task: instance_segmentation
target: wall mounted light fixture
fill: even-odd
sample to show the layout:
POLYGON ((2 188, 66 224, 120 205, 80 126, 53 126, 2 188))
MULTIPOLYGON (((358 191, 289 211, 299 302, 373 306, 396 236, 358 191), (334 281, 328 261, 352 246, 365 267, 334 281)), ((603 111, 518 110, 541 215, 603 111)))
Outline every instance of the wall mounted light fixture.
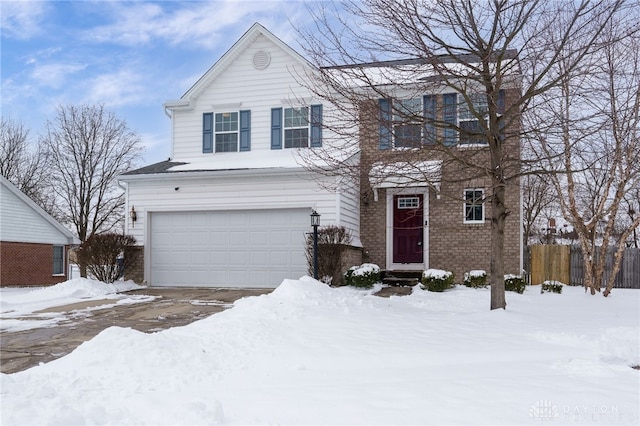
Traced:
POLYGON ((137 214, 135 210, 134 206, 132 206, 130 211, 129 214, 132 224, 133 225, 137 220, 137 214))

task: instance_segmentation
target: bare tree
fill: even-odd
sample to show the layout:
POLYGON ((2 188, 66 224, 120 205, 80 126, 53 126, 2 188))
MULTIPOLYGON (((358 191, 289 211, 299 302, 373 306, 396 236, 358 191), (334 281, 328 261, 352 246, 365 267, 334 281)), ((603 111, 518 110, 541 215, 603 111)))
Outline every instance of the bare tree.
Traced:
MULTIPOLYGON (((74 226, 79 239, 83 242, 96 233, 111 231, 122 221, 124 201, 123 191, 117 184, 116 177, 130 169, 141 153, 141 145, 139 136, 128 128, 124 120, 119 119, 111 112, 105 110, 103 106, 86 106, 59 106, 54 122, 47 122, 47 129, 42 141, 51 160, 52 190, 55 194, 66 221, 74 226)), ((81 276, 86 276, 86 267, 81 265, 81 276)))
POLYGON ((575 229, 582 250, 585 269, 585 288, 595 295, 604 286, 605 297, 611 292, 627 241, 633 235, 640 224, 640 217, 636 215, 633 199, 640 191, 640 89, 640 37, 637 23, 640 15, 637 8, 627 10, 625 15, 611 22, 595 43, 599 48, 589 64, 588 72, 581 68, 564 74, 557 92, 546 94, 544 101, 547 109, 540 117, 540 121, 553 124, 545 128, 546 137, 541 138, 545 155, 558 154, 562 160, 560 164, 550 164, 557 172, 551 176, 563 213, 575 229), (606 280, 604 273, 608 255, 613 249, 613 270, 606 280))
POLYGON ((523 229, 523 240, 525 245, 529 245, 533 236, 539 232, 538 226, 543 219, 547 222, 552 217, 552 212, 557 210, 557 203, 556 196, 553 191, 550 191, 550 185, 543 175, 537 175, 531 174, 522 177, 523 229))
POLYGON ((46 189, 48 174, 47 168, 48 164, 47 157, 39 145, 32 147, 29 141, 29 131, 22 123, 3 117, 0 123, 0 174, 5 177, 46 211, 55 215, 51 197, 48 197, 46 189))
MULTIPOLYGON (((625 204, 627 208, 626 213, 627 211, 626 223, 623 224, 624 228, 631 227, 633 223, 635 223, 636 218, 640 216, 640 188, 637 188, 634 193, 633 190, 625 199, 625 204)), ((627 245, 629 247, 640 248, 640 241, 638 233, 638 227, 635 228, 632 228, 632 233, 628 240, 627 245)))
MULTIPOLYGON (((437 152, 441 161, 458 165, 463 179, 484 178, 488 180, 491 223, 490 257, 491 309, 506 308, 504 285, 504 231, 511 211, 520 207, 508 203, 505 193, 508 186, 518 186, 524 170, 531 174, 531 167, 522 167, 518 141, 529 136, 528 129, 521 125, 521 114, 526 114, 538 96, 556 87, 565 75, 581 67, 585 60, 597 50, 596 42, 612 16, 621 11, 625 1, 600 2, 593 4, 587 1, 578 2, 508 1, 474 2, 467 0, 431 1, 424 0, 365 0, 347 2, 346 10, 329 7, 315 17, 316 27, 301 30, 307 55, 319 68, 318 75, 307 86, 334 105, 337 125, 328 129, 344 143, 313 151, 324 161, 323 167, 317 167, 318 161, 307 161, 308 166, 324 174, 333 170, 366 180, 369 172, 361 169, 372 165, 353 161, 360 140, 372 121, 380 120, 377 99, 406 99, 431 93, 455 92, 467 107, 467 112, 479 125, 471 129, 447 119, 443 110, 430 114, 417 113, 399 103, 389 114, 396 120, 437 129, 429 134, 429 144, 412 146, 437 152), (479 150, 460 149, 449 142, 451 132, 468 142, 479 141, 487 147, 479 150), (512 93, 506 102, 499 97, 504 89, 511 89, 512 93), (413 62, 399 59, 411 58, 413 62)), ((391 164, 400 158, 407 164, 393 173, 424 170, 419 163, 425 157, 406 151, 379 157, 381 161, 391 164)), ((426 170, 422 178, 427 185, 433 181, 426 170)), ((448 194, 459 199, 460 194, 448 194)))

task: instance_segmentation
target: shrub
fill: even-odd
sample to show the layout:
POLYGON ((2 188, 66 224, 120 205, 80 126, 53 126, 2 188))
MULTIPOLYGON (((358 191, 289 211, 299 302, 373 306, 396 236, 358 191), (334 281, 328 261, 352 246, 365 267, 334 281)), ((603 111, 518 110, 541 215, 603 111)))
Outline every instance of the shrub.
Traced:
POLYGON ((541 288, 541 293, 550 292, 561 294, 562 290, 563 284, 557 281, 546 281, 542 283, 541 288))
POLYGON ((87 239, 80 247, 77 253, 78 263, 86 265, 89 273, 98 280, 107 283, 112 283, 122 276, 125 270, 136 262, 138 253, 135 247, 135 238, 131 236, 114 233, 104 233, 102 234, 96 234, 87 239))
MULTIPOLYGON (((338 284, 342 277, 342 273, 344 266, 344 254, 352 240, 352 234, 343 226, 331 226, 322 227, 318 229, 318 276, 320 280, 328 284, 338 284)), ((314 269, 313 258, 313 233, 307 235, 306 255, 309 275, 313 276, 314 269)))
POLYGON ((368 288, 372 287, 375 283, 380 281, 380 268, 374 264, 366 263, 359 266, 353 266, 346 271, 345 276, 345 281, 347 285, 357 287, 368 288))
POLYGON ((469 272, 465 272, 463 284, 468 287, 477 288, 482 288, 486 287, 486 280, 487 276, 485 270, 473 270, 469 272))
POLYGON ((514 275, 505 275, 504 279, 505 291, 511 291, 516 292, 521 294, 524 292, 526 285, 524 278, 520 276, 514 275))
POLYGON ((424 270, 421 282, 422 282, 422 288, 434 292, 442 292, 452 287, 453 287, 454 276, 453 272, 436 269, 429 269, 425 271, 424 270))

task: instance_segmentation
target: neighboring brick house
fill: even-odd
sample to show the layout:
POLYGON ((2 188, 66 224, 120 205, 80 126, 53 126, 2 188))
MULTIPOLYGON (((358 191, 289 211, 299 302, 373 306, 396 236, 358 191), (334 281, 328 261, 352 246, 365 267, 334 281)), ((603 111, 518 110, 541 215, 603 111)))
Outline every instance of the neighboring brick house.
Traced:
MULTIPOLYGON (((119 178, 126 186, 126 210, 134 215, 127 215, 126 232, 135 237, 142 253, 139 271, 147 283, 154 286, 275 287, 285 278, 298 278, 308 272, 304 251, 312 210, 321 214, 321 225, 345 226, 353 236, 350 262, 371 261, 386 269, 421 270, 430 266, 452 270, 460 277, 465 270, 489 268, 490 233, 489 210, 478 197, 490 189, 484 177, 455 183, 449 182, 454 167, 428 149, 422 149, 419 160, 411 165, 429 173, 431 180, 404 181, 388 177, 385 163, 400 164, 404 150, 394 150, 394 139, 382 138, 378 113, 360 129, 360 147, 333 130, 328 121, 340 114, 339 108, 314 94, 300 79, 319 70, 258 23, 252 26, 181 98, 163 104, 172 122, 171 159, 126 173, 119 178), (362 175, 354 181, 313 167, 300 159, 310 152, 320 152, 335 145, 348 145, 360 154, 362 175), (416 221, 408 232, 394 230, 394 219, 416 221), (406 249, 411 245, 420 248, 409 254, 406 249), (400 205, 400 213, 393 213, 393 205, 400 205)), ((520 264, 519 211, 519 187, 509 187, 508 201, 512 212, 508 219, 506 265, 507 272, 518 273, 520 264)), ((456 102, 450 93, 428 97, 435 109, 445 101, 456 102)), ((468 145, 464 149, 472 149, 480 156, 487 148, 468 145)), ((513 139, 514 154, 519 154, 519 141, 513 139)), ((373 109, 385 110, 384 100, 373 109)))
POLYGON ((70 246, 79 243, 72 233, 60 224, 29 198, 6 179, 0 175, 0 286, 33 286, 50 285, 66 281, 68 274, 67 253, 70 246))

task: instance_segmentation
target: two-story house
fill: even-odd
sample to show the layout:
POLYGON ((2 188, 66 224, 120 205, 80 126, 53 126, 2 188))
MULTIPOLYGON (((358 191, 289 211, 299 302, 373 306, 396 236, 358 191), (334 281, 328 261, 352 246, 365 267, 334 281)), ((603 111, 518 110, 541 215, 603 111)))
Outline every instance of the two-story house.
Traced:
MULTIPOLYGON (((379 100, 380 115, 354 131, 362 137, 343 142, 353 144, 348 151, 362 172, 355 180, 322 171, 323 166, 309 167, 309 153, 342 141, 326 122, 339 114, 337 107, 315 95, 304 79, 318 70, 310 63, 258 23, 252 26, 180 99, 163 104, 172 122, 171 157, 166 161, 126 173, 119 178, 126 186, 127 232, 137 238, 144 260, 136 279, 157 286, 276 287, 284 278, 298 278, 307 273, 305 247, 312 210, 321 214, 321 224, 345 226, 353 236, 349 263, 376 262, 384 269, 423 269, 430 267, 454 270, 457 275, 472 269, 489 269, 488 212, 483 194, 488 189, 486 181, 473 175, 464 181, 448 182, 447 176, 453 166, 426 151, 419 161, 406 162, 400 157, 391 162, 383 156, 406 151, 384 126, 389 100, 379 100), (417 180, 406 168, 416 168, 417 180), (444 196, 451 191, 460 193, 458 197, 444 196), (403 169, 396 177, 393 168, 403 169)), ((508 230, 508 272, 518 272, 520 265, 519 211, 511 217, 508 230)), ((435 105, 452 100, 444 93, 427 99, 435 105)), ((508 196, 519 207, 519 189, 508 196)))

